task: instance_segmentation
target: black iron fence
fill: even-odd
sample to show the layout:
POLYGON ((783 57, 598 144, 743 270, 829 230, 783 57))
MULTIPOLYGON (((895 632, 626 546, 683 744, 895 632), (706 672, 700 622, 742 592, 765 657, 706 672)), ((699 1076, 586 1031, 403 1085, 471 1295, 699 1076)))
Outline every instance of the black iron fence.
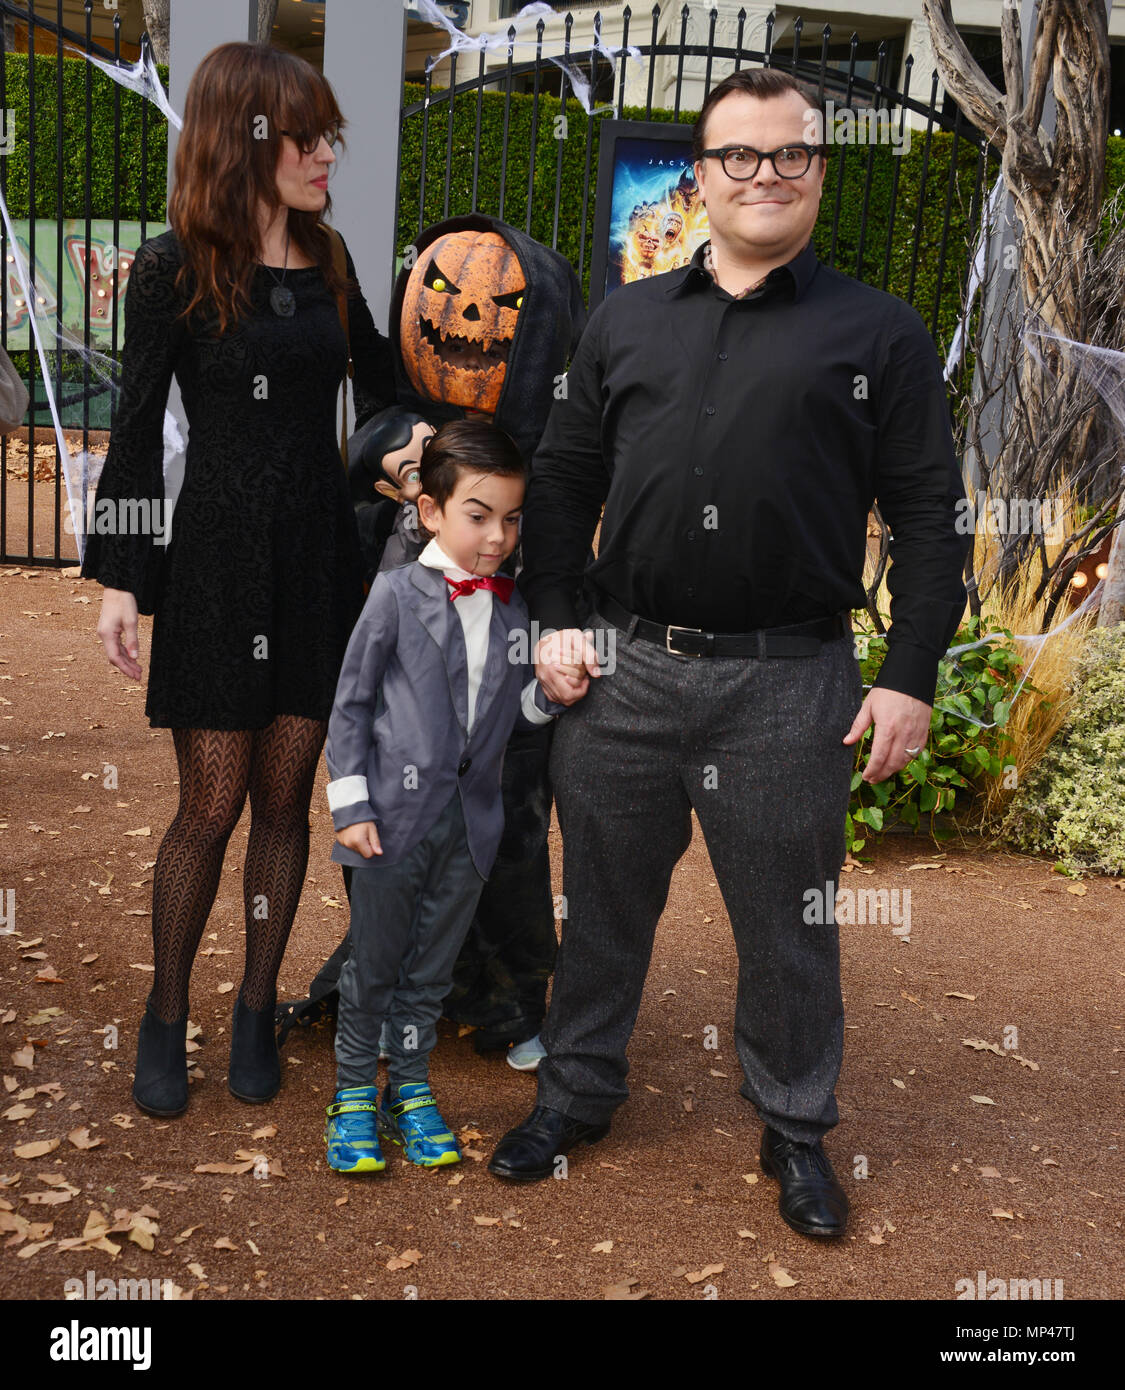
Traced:
POLYGON ((111 48, 93 38, 94 2, 86 0, 84 32, 65 27, 62 0, 49 7, 0 2, 4 41, 0 49, 0 111, 4 116, 0 187, 16 236, 14 245, 7 224, 0 226, 0 263, 4 275, 0 305, 0 337, 24 378, 31 399, 26 429, 0 441, 0 560, 6 563, 74 564, 78 555, 75 530, 82 527, 87 466, 103 450, 112 423, 124 293, 131 256, 121 241, 139 245, 161 221, 165 200, 166 120, 145 98, 108 79, 85 55, 117 65, 123 61, 120 16, 113 14, 111 48), (70 507, 66 471, 48 406, 46 383, 32 328, 33 316, 49 365, 50 385, 71 446, 70 507), (33 284, 30 303, 17 269, 21 260, 33 284))
MULTIPOLYGON (((689 42, 687 6, 663 39, 659 4, 640 21, 627 6, 610 45, 639 47, 644 66, 644 103, 625 102, 636 62, 625 53, 613 64, 593 46, 573 46, 574 15, 565 16, 560 68, 546 51, 544 21, 533 31, 534 56, 517 62, 512 30, 497 67, 483 53, 450 57, 448 85, 408 88, 402 111, 397 205, 400 252, 426 224, 463 211, 484 210, 518 226, 569 256, 584 284, 589 283, 600 125, 605 118, 683 121, 694 119, 684 93, 705 93, 730 70, 750 64, 786 68, 842 109, 886 111, 900 135, 910 125, 913 149, 908 158, 877 145, 833 145, 815 240, 824 261, 901 296, 920 309, 943 353, 953 332, 984 193, 998 173, 998 159, 956 110, 939 104, 937 73, 916 74, 908 57, 900 91, 898 47, 880 43, 868 63, 854 34, 849 38, 847 62, 828 61, 838 42, 827 25, 806 42, 801 19, 784 45, 774 45, 771 17, 761 51, 744 46, 744 12, 733 44, 716 43, 717 13, 711 10, 706 43, 689 42), (674 72, 668 105, 660 106, 655 81, 659 64, 674 72), (589 112, 575 98, 575 73, 589 79, 589 112), (555 139, 554 117, 561 115, 570 135, 555 139)), ((85 463, 103 452, 113 417, 113 393, 128 256, 120 249, 123 225, 140 241, 153 234, 164 214, 166 120, 152 104, 104 77, 83 55, 120 61, 120 24, 115 16, 113 48, 98 45, 91 36, 93 0, 87 0, 84 34, 64 28, 61 0, 51 20, 26 5, 0 0, 0 20, 26 28, 31 56, 0 50, 0 112, 16 114, 0 164, 0 188, 15 220, 26 219, 25 259, 49 280, 38 239, 54 221, 55 310, 40 302, 40 329, 51 366, 51 380, 72 444, 82 509, 87 505, 85 463), (65 292, 65 272, 78 281, 69 298, 65 292), (102 244, 94 225, 107 223, 102 244)), ((33 306, 22 304, 8 232, 0 227, 0 260, 6 281, 0 303, 0 337, 24 372, 32 398, 25 443, 18 435, 0 442, 0 563, 74 564, 77 554, 62 458, 45 408, 41 364, 23 329, 33 306)))

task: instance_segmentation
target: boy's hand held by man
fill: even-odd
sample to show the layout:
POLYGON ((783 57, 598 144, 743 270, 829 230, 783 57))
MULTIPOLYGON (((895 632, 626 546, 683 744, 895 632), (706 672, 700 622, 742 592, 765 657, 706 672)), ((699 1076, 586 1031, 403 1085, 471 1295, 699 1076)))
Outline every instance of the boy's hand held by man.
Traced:
POLYGON ((601 673, 591 631, 585 632, 578 629, 567 629, 554 632, 540 640, 536 647, 535 660, 536 675, 550 699, 565 705, 573 704, 587 693, 590 676, 599 677, 601 673))
POLYGON ((383 852, 375 822, 367 821, 353 824, 336 831, 336 841, 347 849, 360 853, 364 858, 370 858, 383 852))

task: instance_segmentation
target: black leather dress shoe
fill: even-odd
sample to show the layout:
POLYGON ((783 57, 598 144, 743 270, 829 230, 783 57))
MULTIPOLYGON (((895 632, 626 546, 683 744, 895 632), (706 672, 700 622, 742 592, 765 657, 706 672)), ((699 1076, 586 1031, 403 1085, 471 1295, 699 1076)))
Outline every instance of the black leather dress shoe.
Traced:
POLYGON ((595 1143, 609 1132, 610 1122, 591 1123, 571 1118, 554 1109, 537 1105, 525 1122, 507 1132, 499 1142, 487 1169, 494 1175, 511 1181, 526 1182, 538 1181, 553 1176, 556 1158, 578 1145, 595 1143))
POLYGON ((254 1010, 245 1005, 240 992, 233 1011, 230 1063, 228 1075, 228 1088, 233 1095, 247 1103, 263 1103, 275 1098, 281 1086, 281 1069, 276 1037, 275 1016, 275 1002, 260 1010, 254 1010))
POLYGON ((763 1130, 760 1152, 760 1163, 765 1172, 780 1181, 779 1212, 785 1222, 798 1233, 811 1236, 839 1236, 845 1233, 849 1209, 848 1199, 836 1178, 821 1142, 809 1145, 791 1141, 770 1128, 763 1130))

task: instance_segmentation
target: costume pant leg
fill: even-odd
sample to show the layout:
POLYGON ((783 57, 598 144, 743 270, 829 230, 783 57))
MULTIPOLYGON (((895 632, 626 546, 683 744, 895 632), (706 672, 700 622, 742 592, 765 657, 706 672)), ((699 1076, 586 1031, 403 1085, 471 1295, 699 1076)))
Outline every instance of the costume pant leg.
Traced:
POLYGON ((505 820, 502 842, 454 970, 453 985, 443 1010, 447 1017, 521 1040, 538 1033, 545 1011, 547 985, 554 968, 557 948, 548 847, 551 801, 548 770, 552 725, 533 732, 514 732, 506 748, 502 777, 502 794, 505 820))
MULTIPOLYGON (((690 802, 680 779, 683 671, 676 659, 610 628, 607 634, 616 644, 616 669, 591 682, 588 694, 561 716, 555 729, 550 769, 563 839, 564 912, 561 943, 543 1041, 548 1054, 538 1068, 538 1103, 591 1123, 607 1119, 628 1094, 626 1050, 640 1003, 657 922, 665 904, 671 873, 691 840, 690 802)), ((595 613, 593 627, 606 626, 595 613)))
POLYGON ((817 657, 701 660, 697 662, 691 740, 683 771, 733 929, 740 962, 734 1038, 744 1076, 742 1090, 766 1124, 797 1142, 814 1142, 839 1120, 834 1090, 842 1059, 843 1024, 838 937, 832 906, 845 851, 844 827, 855 750, 841 743, 862 700, 861 682, 850 636, 823 644, 817 657), (809 911, 810 889, 820 901, 821 912, 809 911))
POLYGON ((393 993, 387 1038, 388 1080, 393 1087, 407 1082, 425 1082, 428 1077, 428 1061, 437 1039, 437 1024, 449 986, 455 960, 467 931, 484 882, 473 863, 469 850, 459 793, 455 793, 424 842, 426 850, 425 876, 419 888, 410 940, 404 954, 393 993))

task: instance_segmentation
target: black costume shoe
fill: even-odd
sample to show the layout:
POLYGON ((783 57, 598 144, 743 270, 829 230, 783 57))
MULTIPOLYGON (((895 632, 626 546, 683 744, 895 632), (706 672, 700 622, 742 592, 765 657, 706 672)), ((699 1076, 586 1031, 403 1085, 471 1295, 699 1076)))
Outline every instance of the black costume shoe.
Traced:
POLYGON ((548 1107, 536 1106, 524 1123, 507 1132, 497 1145, 487 1170, 498 1177, 517 1182, 539 1181, 553 1175, 556 1157, 581 1144, 594 1144, 609 1132, 610 1122, 591 1123, 572 1118, 548 1107))
POLYGON ((835 1175, 821 1142, 804 1144, 791 1141, 768 1127, 763 1132, 760 1150, 760 1162, 764 1172, 780 1181, 779 1212, 785 1222, 798 1233, 810 1236, 839 1236, 845 1233, 849 1209, 848 1200, 835 1175))
POLYGON ((188 1086, 186 1056, 186 1037, 188 1014, 178 1021, 166 1022, 158 1017, 153 1008, 150 995, 139 1030, 133 1097, 139 1108, 152 1115, 164 1118, 177 1116, 186 1110, 188 1102, 188 1086))
POLYGON ((245 1005, 240 991, 233 1013, 228 1089, 238 1098, 249 1103, 263 1103, 275 1098, 281 1086, 281 1069, 275 1030, 276 1005, 272 1002, 263 1009, 252 1010, 245 1005))

